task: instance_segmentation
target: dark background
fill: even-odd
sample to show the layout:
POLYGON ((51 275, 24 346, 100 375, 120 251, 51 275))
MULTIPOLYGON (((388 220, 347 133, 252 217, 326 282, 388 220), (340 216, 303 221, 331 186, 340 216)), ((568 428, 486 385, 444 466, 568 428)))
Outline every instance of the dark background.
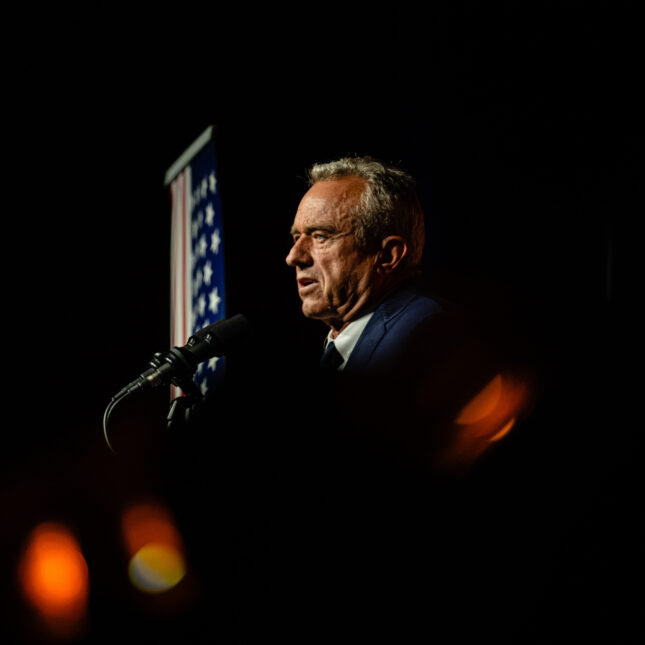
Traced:
POLYGON ((16 592, 13 569, 28 531, 49 518, 67 523, 80 537, 92 575, 90 643, 115 634, 128 623, 156 637, 181 633, 194 618, 189 609, 166 613, 127 587, 117 526, 124 503, 143 496, 163 498, 168 486, 163 432, 155 432, 166 411, 165 393, 133 412, 132 433, 119 460, 108 453, 100 422, 110 397, 145 368, 153 352, 167 348, 169 340, 169 198, 163 183, 164 171, 207 126, 214 125, 225 233, 229 314, 244 312, 270 333, 288 334, 309 351, 325 331, 301 317, 291 270, 283 262, 289 247, 288 230, 301 195, 306 166, 347 154, 368 154, 400 164, 416 177, 427 218, 426 277, 438 294, 482 312, 529 346, 541 371, 541 398, 524 435, 506 450, 519 459, 495 482, 499 489, 526 485, 513 504, 533 536, 521 561, 535 574, 516 589, 522 611, 508 631, 517 642, 570 642, 573 637, 602 633, 608 642, 632 643, 636 637, 636 612, 631 590, 639 510, 634 487, 640 463, 629 406, 634 388, 624 359, 633 355, 631 319, 625 313, 634 256, 628 252, 642 145, 636 76, 642 57, 630 5, 546 4, 528 11, 468 2, 401 17, 383 9, 374 21, 328 12, 285 29, 286 16, 205 17, 198 32, 178 40, 174 31, 151 30, 145 20, 104 18, 82 28, 42 29, 8 59, 4 200, 5 212, 5 412, 1 486, 5 623, 19 643, 38 632, 16 592))

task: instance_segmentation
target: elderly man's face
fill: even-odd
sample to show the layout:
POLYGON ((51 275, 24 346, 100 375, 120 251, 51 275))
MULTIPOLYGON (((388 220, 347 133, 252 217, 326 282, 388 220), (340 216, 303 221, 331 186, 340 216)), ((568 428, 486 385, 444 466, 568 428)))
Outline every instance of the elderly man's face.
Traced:
POLYGON ((293 245, 286 259, 288 265, 295 268, 299 295, 302 301, 302 311, 305 316, 322 320, 338 331, 359 314, 375 293, 374 272, 376 256, 360 250, 356 243, 350 209, 360 197, 365 185, 364 180, 356 177, 350 177, 320 182, 313 185, 300 202, 292 228, 293 245))

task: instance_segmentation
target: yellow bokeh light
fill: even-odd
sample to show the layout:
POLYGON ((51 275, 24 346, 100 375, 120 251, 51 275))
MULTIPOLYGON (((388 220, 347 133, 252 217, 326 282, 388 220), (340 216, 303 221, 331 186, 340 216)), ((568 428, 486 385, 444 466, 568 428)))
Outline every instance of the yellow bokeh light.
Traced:
POLYGON ((140 590, 149 593, 159 593, 169 590, 180 582, 184 576, 186 571, 184 560, 180 552, 171 545, 156 543, 150 543, 141 548, 131 559, 129 567, 129 573, 132 583, 140 590))
POLYGON ((170 513, 164 505, 154 502, 133 505, 124 513, 122 527, 125 544, 131 557, 128 570, 130 579, 136 588, 147 593, 157 594, 173 588, 185 577, 186 569, 183 541, 170 513))

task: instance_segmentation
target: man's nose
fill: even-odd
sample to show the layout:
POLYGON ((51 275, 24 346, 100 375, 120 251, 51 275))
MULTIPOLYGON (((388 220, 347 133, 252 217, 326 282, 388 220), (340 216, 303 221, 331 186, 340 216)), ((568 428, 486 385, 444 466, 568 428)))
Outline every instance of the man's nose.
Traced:
POLYGON ((305 237, 304 235, 294 242, 286 258, 286 263, 292 267, 297 267, 308 266, 312 264, 312 260, 305 237))

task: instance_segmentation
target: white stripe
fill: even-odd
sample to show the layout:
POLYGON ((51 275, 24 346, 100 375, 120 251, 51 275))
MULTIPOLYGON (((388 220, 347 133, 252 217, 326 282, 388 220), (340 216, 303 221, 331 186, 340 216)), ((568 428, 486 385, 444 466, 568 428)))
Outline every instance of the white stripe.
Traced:
MULTIPOLYGON (((172 347, 185 345, 193 330, 192 293, 192 281, 191 276, 192 258, 191 221, 192 191, 191 171, 189 166, 172 182, 171 189, 171 341, 172 347)), ((182 392, 177 388, 171 385, 171 399, 179 396, 182 392)))

